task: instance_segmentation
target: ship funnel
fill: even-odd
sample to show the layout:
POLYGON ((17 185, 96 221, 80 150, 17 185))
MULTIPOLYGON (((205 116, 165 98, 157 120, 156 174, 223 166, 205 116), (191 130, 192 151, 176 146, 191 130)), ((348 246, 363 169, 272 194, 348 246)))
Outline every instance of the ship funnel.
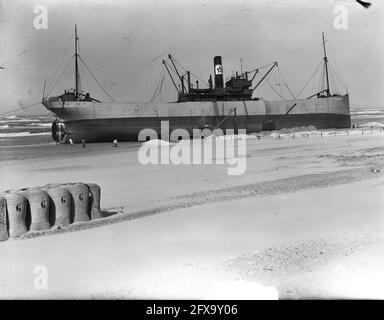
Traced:
POLYGON ((214 59, 214 66, 215 84, 215 88, 223 88, 224 81, 223 80, 223 72, 222 61, 222 57, 220 56, 215 56, 214 59))

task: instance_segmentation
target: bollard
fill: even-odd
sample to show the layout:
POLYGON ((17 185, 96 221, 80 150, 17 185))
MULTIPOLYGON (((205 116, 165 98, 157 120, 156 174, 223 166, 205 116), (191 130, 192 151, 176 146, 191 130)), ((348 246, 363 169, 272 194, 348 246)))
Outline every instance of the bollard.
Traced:
POLYGON ((65 186, 71 194, 71 211, 73 215, 73 220, 71 217, 71 222, 81 222, 90 220, 88 207, 89 201, 89 188, 85 184, 81 183, 74 184, 70 184, 65 186))
POLYGON ((20 193, 13 192, 6 194, 7 209, 8 213, 9 231, 9 237, 14 238, 20 236, 28 231, 26 224, 26 214, 28 203, 27 199, 24 195, 20 193))
POLYGON ((46 230, 51 228, 49 221, 49 203, 50 203, 48 194, 44 190, 38 189, 32 189, 28 191, 27 190, 26 195, 29 202, 31 215, 31 225, 30 230, 35 231, 46 230))
POLYGON ((66 188, 62 187, 55 187, 57 188, 48 189, 47 192, 50 198, 49 214, 50 220, 50 224, 52 225, 64 227, 69 225, 71 221, 70 222, 71 216, 71 194, 66 188))
POLYGON ((0 241, 3 241, 8 240, 9 237, 7 227, 7 217, 6 198, 2 195, 0 195, 0 241))
POLYGON ((91 219, 97 219, 102 218, 100 207, 100 204, 101 190, 100 186, 94 183, 88 183, 87 186, 89 187, 90 193, 90 209, 91 219))

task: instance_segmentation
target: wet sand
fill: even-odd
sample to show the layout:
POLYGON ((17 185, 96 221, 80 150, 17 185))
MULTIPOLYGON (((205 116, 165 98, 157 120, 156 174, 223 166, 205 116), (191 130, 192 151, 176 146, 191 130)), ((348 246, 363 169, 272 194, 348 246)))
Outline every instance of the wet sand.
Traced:
POLYGON ((247 141, 246 173, 240 176, 227 176, 227 165, 141 165, 137 158, 139 144, 121 143, 117 149, 108 144, 88 144, 85 149, 79 145, 71 146, 49 145, 29 147, 2 147, 0 159, 1 190, 59 182, 80 181, 98 183, 102 189, 102 208, 119 208, 116 214, 99 221, 71 226, 68 230, 53 231, 31 239, 11 240, 0 243, 0 297, 46 298, 90 297, 101 298, 186 298, 244 297, 244 283, 253 285, 254 290, 247 290, 248 298, 275 297, 277 291, 280 298, 296 298, 375 297, 384 295, 378 288, 384 284, 383 264, 384 164, 384 134, 378 131, 373 133, 290 139, 274 139, 269 136, 247 141), (48 290, 36 290, 33 286, 33 270, 36 265, 46 265, 49 273, 48 290), (258 284, 276 289, 259 289, 258 284))

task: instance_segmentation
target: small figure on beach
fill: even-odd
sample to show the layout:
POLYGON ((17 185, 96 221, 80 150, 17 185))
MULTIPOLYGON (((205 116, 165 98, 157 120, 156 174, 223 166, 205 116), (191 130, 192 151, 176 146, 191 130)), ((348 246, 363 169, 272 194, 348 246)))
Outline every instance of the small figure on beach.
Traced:
POLYGON ((118 140, 116 139, 114 139, 113 143, 113 147, 117 147, 118 145, 118 140))
POLYGON ((85 148, 86 146, 85 139, 82 139, 82 147, 85 148))
POLYGON ((72 139, 70 137, 69 139, 69 143, 70 145, 74 145, 74 143, 72 139))

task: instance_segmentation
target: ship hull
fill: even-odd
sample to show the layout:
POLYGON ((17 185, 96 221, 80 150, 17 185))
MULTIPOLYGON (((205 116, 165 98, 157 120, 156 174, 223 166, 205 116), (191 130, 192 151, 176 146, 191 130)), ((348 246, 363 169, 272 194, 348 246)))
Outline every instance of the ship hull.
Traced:
POLYGON ((65 143, 70 137, 75 143, 84 140, 88 142, 100 142, 117 140, 122 141, 137 141, 141 130, 150 129, 157 134, 157 138, 161 138, 161 122, 168 122, 170 132, 176 129, 185 129, 191 137, 194 129, 214 128, 229 129, 245 129, 248 133, 266 130, 266 123, 272 124, 273 129, 277 129, 314 125, 317 129, 336 128, 349 128, 351 124, 349 109, 349 96, 345 95, 304 100, 272 101, 238 101, 204 102, 150 104, 74 102, 58 103, 45 102, 43 104, 60 118, 65 127, 65 138, 57 139, 57 132, 53 132, 54 139, 65 143))
MULTIPOLYGON (((194 129, 198 129, 202 130, 206 128, 215 129, 217 125, 217 117, 205 117, 205 126, 201 126, 201 119, 198 117, 193 118, 181 117, 176 118, 168 117, 154 118, 129 118, 107 119, 85 120, 65 122, 65 128, 74 143, 81 142, 83 138, 87 142, 109 142, 115 139, 119 141, 137 141, 141 131, 148 128, 153 130, 157 133, 157 138, 161 139, 161 121, 169 122, 169 133, 176 129, 186 129, 192 138, 194 129)), ((300 115, 288 115, 281 119, 281 116, 276 115, 268 117, 262 116, 237 116, 236 119, 232 118, 228 118, 219 126, 222 130, 233 129, 235 133, 240 129, 245 129, 247 133, 263 131, 263 126, 266 121, 272 121, 275 125, 275 129, 314 125, 317 129, 336 128, 350 128, 350 117, 346 115, 328 114, 302 114, 300 115)))

